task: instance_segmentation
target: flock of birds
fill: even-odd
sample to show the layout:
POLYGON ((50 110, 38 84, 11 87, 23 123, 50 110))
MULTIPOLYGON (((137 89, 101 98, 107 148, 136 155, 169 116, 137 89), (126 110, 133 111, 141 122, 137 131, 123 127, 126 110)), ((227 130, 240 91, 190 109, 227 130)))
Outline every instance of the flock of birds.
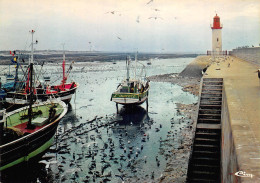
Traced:
MULTIPOLYGON (((101 79, 97 79, 94 74, 92 79, 85 70, 87 66, 75 66, 71 73, 71 77, 81 84, 75 100, 82 100, 82 97, 87 97, 90 102, 80 103, 74 106, 74 101, 71 101, 73 107, 60 123, 57 132, 54 143, 48 152, 39 163, 45 166, 46 175, 51 175, 55 181, 68 182, 130 182, 134 180, 141 182, 147 181, 156 182, 164 177, 163 171, 171 159, 175 162, 179 162, 180 151, 189 147, 185 147, 185 136, 182 132, 190 128, 192 122, 189 118, 185 118, 177 111, 172 111, 167 122, 164 117, 160 120, 156 118, 161 115, 151 111, 148 113, 141 106, 136 112, 138 116, 133 116, 126 111, 122 111, 118 114, 99 115, 101 117, 90 117, 85 115, 92 105, 84 106, 86 103, 90 104, 97 100, 90 97, 85 90, 87 87, 90 93, 97 93, 96 86, 103 84, 109 81, 110 72, 116 72, 111 69, 114 63, 103 63, 97 66, 92 65, 91 70, 103 73, 101 79)), ((59 66, 47 66, 47 74, 51 74, 51 78, 59 77, 61 73, 59 66)), ((173 169, 178 169, 179 176, 185 176, 185 168, 182 163, 178 163, 173 169)), ((181 155, 181 160, 188 158, 181 155)), ((119 64, 115 65, 120 68, 119 64)))
MULTIPOLYGON (((156 121, 148 116, 146 112, 143 108, 138 112, 141 117, 137 122, 135 116, 129 120, 123 118, 128 113, 123 111, 122 113, 96 117, 92 120, 85 120, 83 114, 87 112, 84 107, 78 106, 76 116, 74 109, 63 119, 57 131, 55 142, 49 151, 39 163, 44 164, 47 172, 55 177, 53 178, 62 182, 128 182, 132 180, 137 180, 137 182, 142 182, 145 180, 155 181, 159 178, 164 177, 163 170, 170 159, 177 157, 178 153, 178 149, 183 149, 185 139, 181 134, 183 129, 189 128, 191 123, 190 119, 185 119, 181 114, 177 113, 175 117, 171 119, 170 123, 166 124, 161 121, 156 121), (149 151, 152 143, 154 154, 149 151), (172 153, 172 148, 176 149, 172 153)), ((71 74, 75 80, 80 78, 85 80, 85 71, 80 68, 74 68, 71 74)), ((60 75, 58 67, 56 72, 48 71, 54 75, 51 76, 60 75)), ((93 80, 94 83, 102 83, 105 81, 93 80)), ((103 65, 104 69, 109 69, 107 67, 103 65)), ((185 173, 185 170, 183 170, 182 177, 185 173)), ((95 89, 91 90, 95 94, 95 89)), ((78 95, 84 91, 79 91, 78 95)), ((50 68, 54 71, 55 67, 50 68)), ((149 115, 155 115, 150 112, 149 115)), ((91 86, 91 83, 86 84, 91 86)))
POLYGON ((187 120, 182 117, 176 119, 172 118, 171 123, 171 129, 168 131, 165 140, 161 137, 157 140, 159 144, 159 152, 154 155, 145 153, 145 149, 148 148, 147 144, 151 138, 148 131, 152 130, 156 133, 163 129, 164 124, 158 124, 147 116, 142 122, 133 124, 133 122, 128 123, 112 116, 106 116, 93 119, 68 129, 64 126, 59 126, 55 142, 46 157, 57 157, 47 160, 43 160, 39 162, 45 164, 45 169, 55 174, 55 178, 63 182, 69 181, 90 182, 126 182, 132 179, 140 180, 155 180, 156 177, 163 177, 162 173, 158 176, 158 172, 151 168, 150 172, 144 172, 143 167, 147 164, 152 167, 159 167, 166 162, 169 158, 173 158, 178 152, 171 153, 172 146, 175 144, 176 149, 183 149, 183 139, 179 137, 182 129, 189 127, 181 124, 185 123, 190 124, 187 120))
MULTIPOLYGON (((122 13, 119 11, 118 11, 112 10, 114 11, 109 11, 104 14, 108 14, 122 16, 122 13)), ((163 18, 157 15, 155 16, 151 16, 147 18, 150 20, 164 20, 163 18)), ((136 19, 136 22, 139 23, 140 23, 140 18, 141 18, 139 14, 136 19)), ((152 10, 156 12, 160 12, 161 11, 157 8, 152 8, 152 10)), ((153 0, 150 0, 150 1, 145 4, 148 5, 149 5, 153 3, 153 0)), ((120 40, 121 42, 122 38, 118 36, 117 36, 118 40, 120 40)), ((178 17, 173 18, 176 20, 177 18, 178 17)))
MULTIPOLYGON (((123 15, 118 11, 109 11, 104 14, 109 14, 114 15, 118 14, 118 16, 119 16, 123 15)), ((159 19, 163 20, 163 18, 158 16, 150 16, 152 17, 148 17, 148 19, 152 19, 156 20, 159 19)), ((136 19, 136 22, 139 23, 140 23, 140 16, 138 15, 136 19)), ((156 11, 154 12, 158 12, 161 11, 157 8, 152 8, 152 10, 156 11)), ((175 18, 176 20, 176 17, 175 18)))

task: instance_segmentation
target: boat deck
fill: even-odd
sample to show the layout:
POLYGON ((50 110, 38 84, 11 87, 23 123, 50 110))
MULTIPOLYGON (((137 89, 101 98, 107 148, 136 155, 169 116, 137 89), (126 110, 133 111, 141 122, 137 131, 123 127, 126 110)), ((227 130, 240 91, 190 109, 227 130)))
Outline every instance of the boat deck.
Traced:
POLYGON ((26 123, 24 123, 14 126, 15 129, 20 129, 18 130, 24 134, 25 133, 33 133, 37 131, 47 125, 39 126, 35 126, 35 129, 28 129, 26 128, 28 123, 27 121, 26 123))

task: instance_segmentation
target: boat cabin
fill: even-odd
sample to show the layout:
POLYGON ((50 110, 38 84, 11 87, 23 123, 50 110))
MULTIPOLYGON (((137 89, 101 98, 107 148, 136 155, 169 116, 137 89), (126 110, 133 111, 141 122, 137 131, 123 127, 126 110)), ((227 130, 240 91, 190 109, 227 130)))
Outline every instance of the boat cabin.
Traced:
POLYGON ((122 84, 119 84, 117 91, 117 92, 122 93, 143 93, 145 89, 144 85, 139 81, 137 80, 131 80, 127 82, 123 82, 122 84))

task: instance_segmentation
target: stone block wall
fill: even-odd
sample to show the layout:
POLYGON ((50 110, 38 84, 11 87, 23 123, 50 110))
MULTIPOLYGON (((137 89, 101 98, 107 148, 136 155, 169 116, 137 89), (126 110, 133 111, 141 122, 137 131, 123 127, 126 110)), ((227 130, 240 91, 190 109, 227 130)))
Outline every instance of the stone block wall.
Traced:
POLYGON ((242 48, 234 49, 228 53, 231 55, 239 58, 253 63, 260 66, 260 47, 253 47, 249 48, 242 48))
POLYGON ((239 178, 235 176, 235 173, 240 170, 239 169, 237 161, 237 154, 236 149, 234 143, 234 138, 232 133, 230 117, 229 113, 227 97, 225 91, 225 86, 223 86, 222 108, 222 112, 221 116, 222 116, 221 122, 222 122, 221 126, 222 126, 221 155, 221 182, 226 183, 236 183, 241 182, 239 178))

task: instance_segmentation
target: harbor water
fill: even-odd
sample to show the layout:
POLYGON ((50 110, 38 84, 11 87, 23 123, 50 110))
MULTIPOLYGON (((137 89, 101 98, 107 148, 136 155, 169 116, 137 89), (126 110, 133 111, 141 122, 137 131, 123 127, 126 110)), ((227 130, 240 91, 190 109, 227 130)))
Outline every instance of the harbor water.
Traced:
MULTIPOLYGON (((61 121, 58 128, 53 144, 48 152, 39 161, 16 168, 16 172, 10 169, 2 176, 4 181, 9 182, 120 182, 153 182, 162 176, 168 161, 172 158, 182 156, 177 154, 173 154, 173 149, 178 149, 182 145, 183 137, 182 130, 191 124, 190 119, 186 116, 180 115, 177 109, 177 104, 192 104, 197 102, 197 97, 189 93, 183 91, 181 86, 174 83, 164 82, 150 82, 149 101, 149 105, 147 110, 145 103, 140 106, 132 108, 126 108, 120 105, 117 112, 115 103, 110 101, 111 95, 118 85, 126 76, 125 60, 119 60, 111 62, 79 62, 74 64, 68 80, 72 80, 79 83, 79 87, 76 93, 73 97, 69 106, 69 111, 61 121)), ((137 75, 141 72, 147 76, 151 76, 174 73, 180 73, 194 58, 175 58, 173 59, 155 59, 151 60, 151 65, 147 65, 147 61, 139 61, 146 66, 146 71, 142 70, 142 65, 138 64, 137 75)), ((39 66, 38 71, 44 72, 44 76, 50 76, 52 81, 59 83, 62 77, 62 69, 61 64, 48 64, 43 66, 42 71, 39 66)), ((187 166, 187 162, 182 166, 187 166)), ((134 76, 133 71, 130 75, 134 76)))

